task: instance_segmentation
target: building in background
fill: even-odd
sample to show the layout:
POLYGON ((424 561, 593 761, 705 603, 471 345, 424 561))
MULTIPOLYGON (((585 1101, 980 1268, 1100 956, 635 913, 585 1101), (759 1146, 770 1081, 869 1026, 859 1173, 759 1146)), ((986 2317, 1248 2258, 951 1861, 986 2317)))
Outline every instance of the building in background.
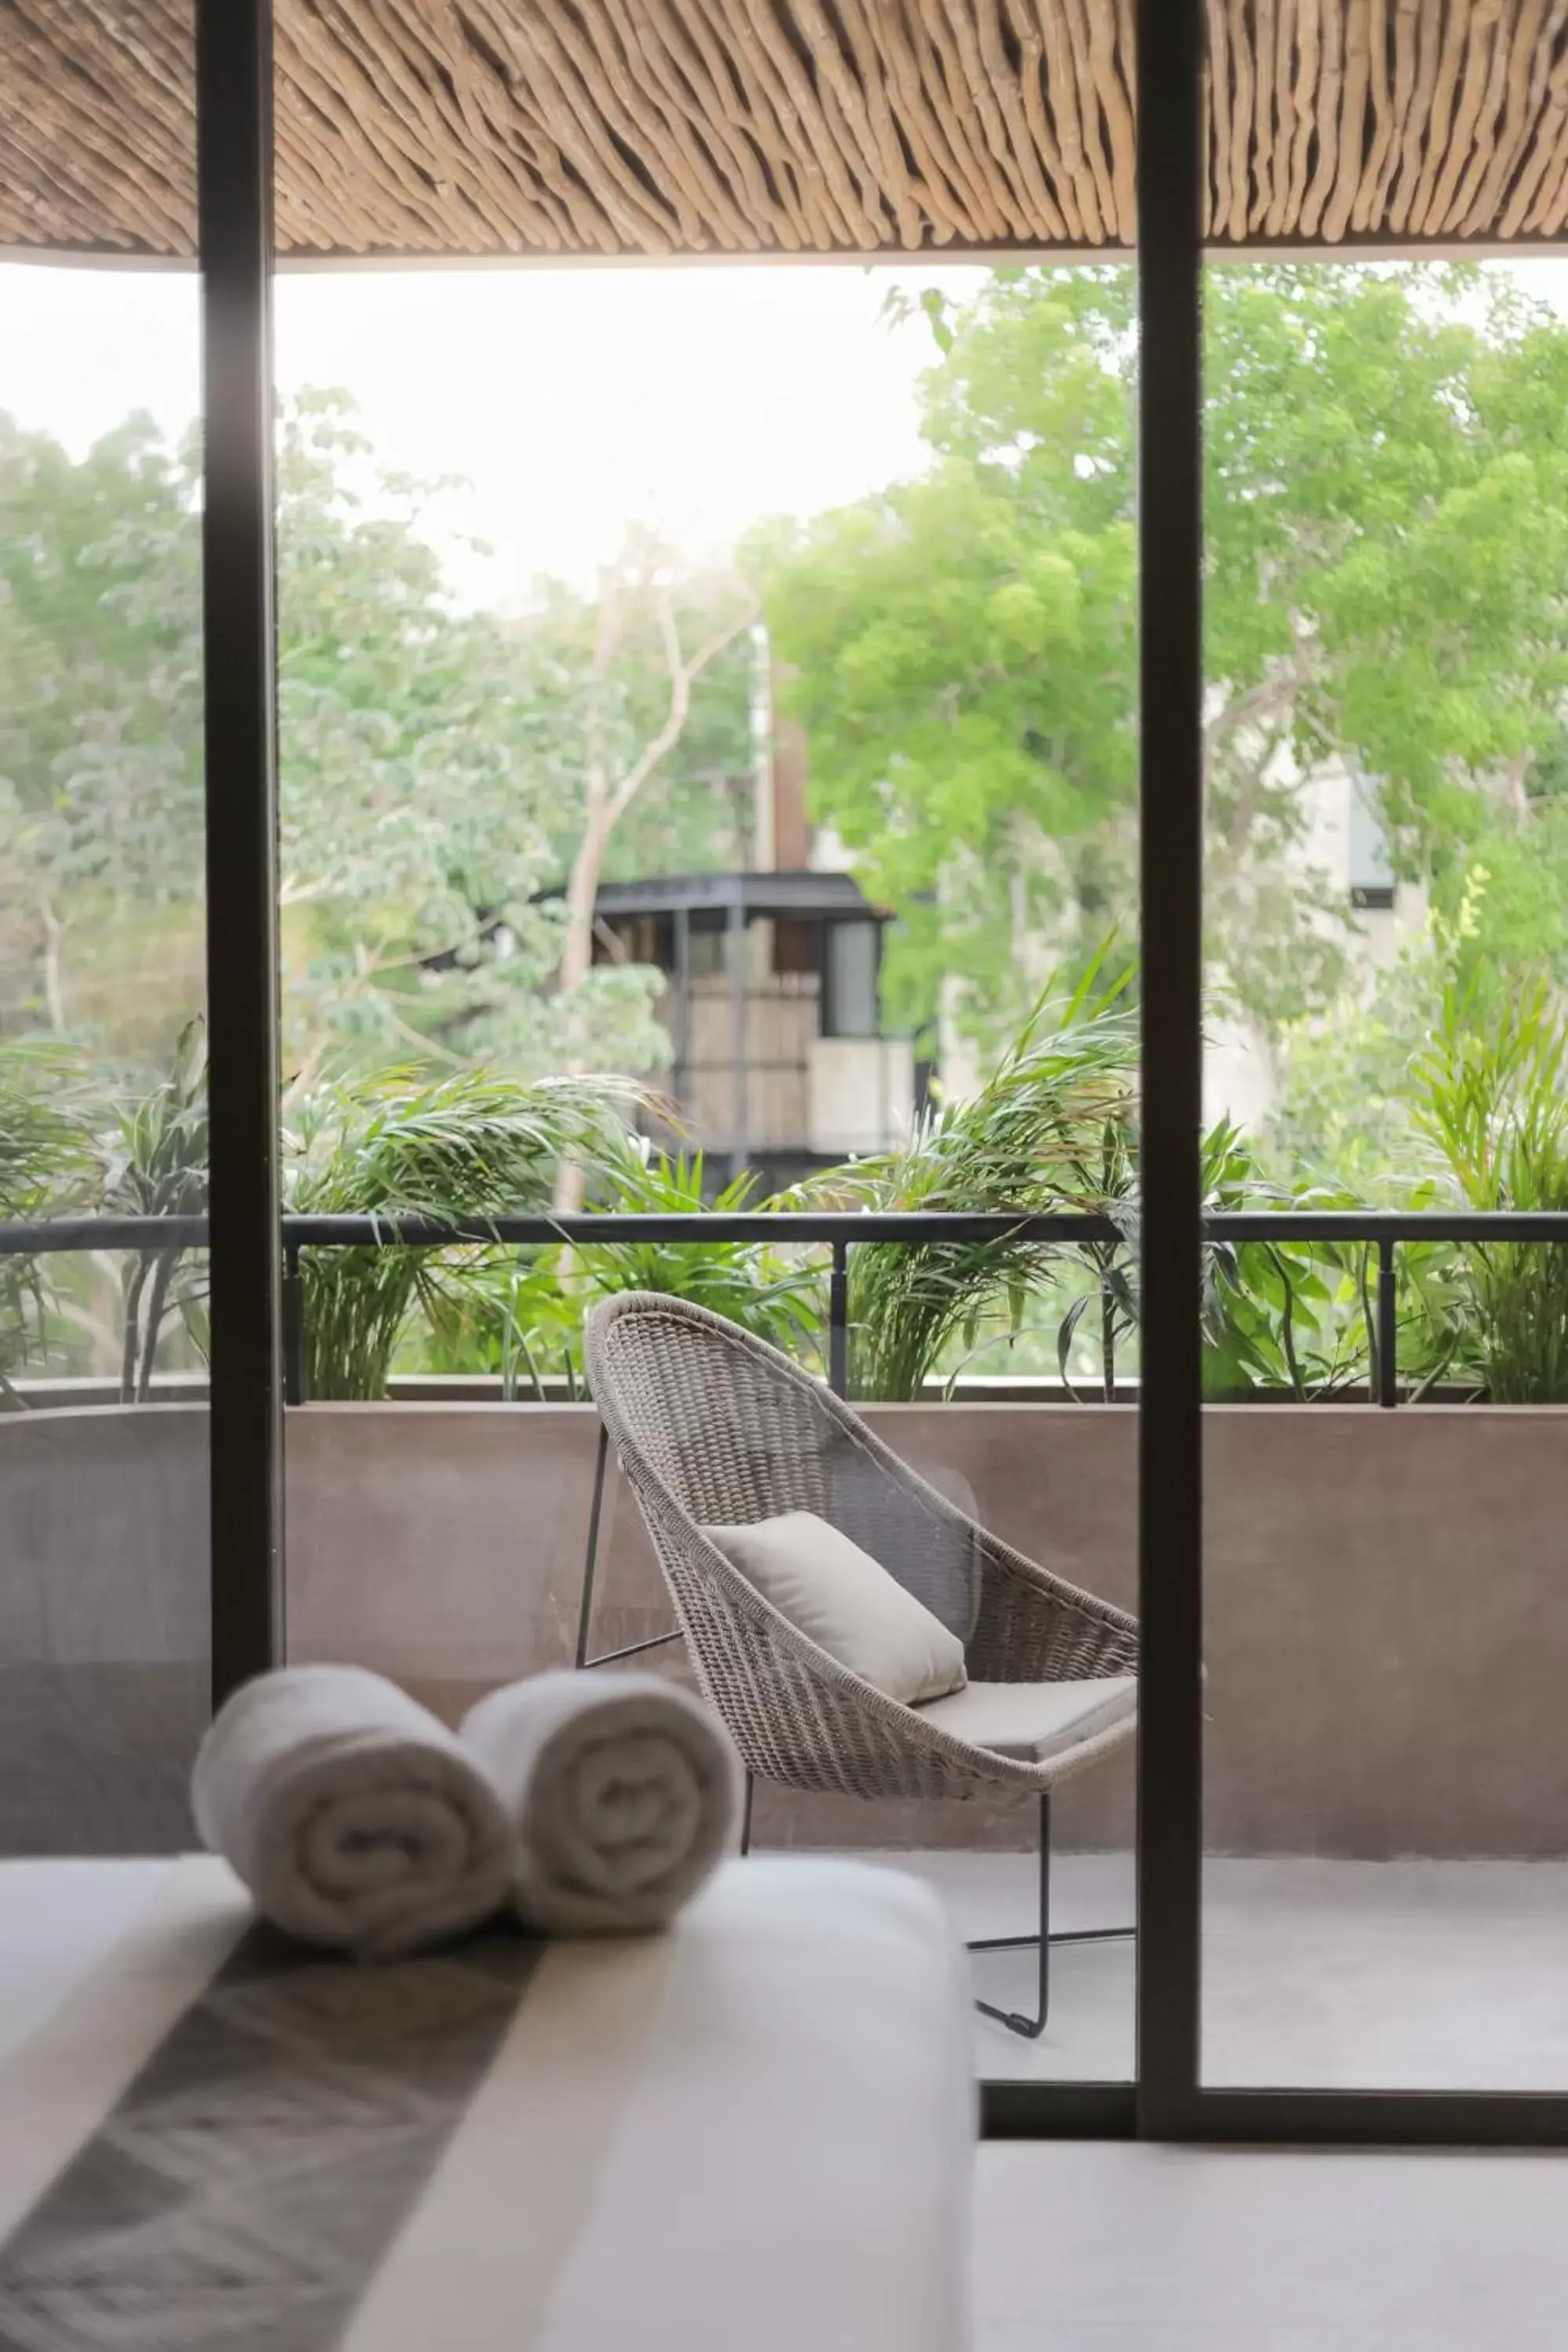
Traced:
POLYGON ((868 902, 852 875, 841 869, 832 837, 814 831, 805 814, 804 743, 797 730, 761 713, 756 731, 754 865, 745 871, 696 873, 602 884, 596 896, 595 955, 656 967, 666 978, 654 1012, 674 1044, 672 1068, 661 1082, 679 1110, 684 1147, 705 1154, 712 1189, 749 1168, 763 1190, 779 1189, 824 1166, 888 1148, 908 1130, 915 1109, 916 1076, 911 1040, 884 1030, 880 984, 883 937, 890 915, 868 902))
POLYGON ((748 1168, 768 1191, 789 1184, 816 1168, 887 1147, 907 1129, 915 1102, 911 1041, 882 1033, 879 983, 885 912, 868 904, 852 877, 839 872, 788 868, 750 872, 688 875, 600 887, 598 951, 657 967, 667 982, 654 1010, 673 1041, 674 1061, 664 1085, 678 1105, 688 1146, 704 1150, 715 1187, 748 1168))

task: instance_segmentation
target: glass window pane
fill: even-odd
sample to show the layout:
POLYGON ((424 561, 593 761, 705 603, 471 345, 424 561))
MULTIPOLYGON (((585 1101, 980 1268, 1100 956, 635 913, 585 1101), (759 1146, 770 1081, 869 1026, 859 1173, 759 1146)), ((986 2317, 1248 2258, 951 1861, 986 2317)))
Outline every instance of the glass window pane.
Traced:
POLYGON ((876 1035, 879 1019, 878 995, 879 952, 876 925, 867 922, 837 922, 828 929, 827 992, 826 1024, 828 1034, 845 1038, 876 1035))
MULTIPOLYGON (((301 1266, 309 1396, 293 1408, 287 1457, 293 1653, 381 1666, 451 1717, 498 1679, 574 1656, 594 1508, 596 1422, 584 1393, 584 1315, 605 1294, 650 1287, 697 1300, 847 1391, 900 1458, 1001 1548, 893 1479, 888 1501, 820 1462, 773 1462, 790 1416, 758 1404, 745 1459, 767 1457, 772 1505, 806 1495, 895 1575, 933 1577, 1024 1744, 1117 1737, 1054 1804, 1050 1902, 1063 1935, 1132 1926, 1135 1283, 1136 794, 1135 311, 1130 268, 998 269, 941 257, 858 270, 745 255, 742 245, 697 269, 574 260, 467 271, 376 265, 279 274, 279 601, 286 1156, 292 1204, 367 1211, 416 1176, 424 1207, 483 1214, 488 1172, 462 1146, 486 1108, 555 1106, 606 1071, 624 1092, 574 1150, 505 1168, 507 1207, 601 1215, 604 1236, 412 1258, 307 1250, 301 1266), (856 1241, 847 1262, 847 1325, 833 1328, 827 1255, 789 1239, 796 1208, 921 1209, 1099 1211, 1109 1190, 1126 1231, 1004 1249, 856 1241), (776 1239, 719 1237, 697 1215, 776 1209, 776 1239), (688 1218, 691 1240, 629 1243, 616 1213, 688 1218), (1016 1551, 1089 1596, 1058 1620, 1051 1584, 1010 1566, 1016 1551)), ((920 1723, 871 1776, 831 1750, 782 1768, 756 1794, 758 1845, 838 1847, 912 1866, 943 1891, 976 1952, 976 2066, 989 2077, 1128 2081, 1134 2061, 1131 1940, 1058 1944, 1044 2032, 1009 2030, 1038 2003, 1042 1769, 921 1765, 920 1723)), ((612 1473, 603 1506, 588 1645, 596 1654, 673 1633, 671 1594, 630 1490, 612 1473)), ((291 243, 337 232, 284 190, 279 221, 291 243)), ((301 111, 284 41, 279 135, 301 111)), ((647 1658, 688 1677, 695 1668, 676 1639, 647 1658)), ((436 236, 459 236, 457 184, 436 236)))
POLYGON ((1206 272, 1207 1191, 1211 1210, 1268 1213, 1272 1237, 1211 1245, 1204 1310, 1206 1364, 1203 2080, 1350 2091, 1557 2091, 1568 2084, 1556 1947, 1568 1907, 1562 1678, 1568 1633, 1555 1574, 1567 1255, 1508 1237, 1506 1213, 1568 1206, 1562 997, 1568 866, 1559 799, 1568 488, 1560 428, 1568 370, 1568 314, 1557 264, 1486 255, 1458 275, 1436 259, 1364 260, 1326 249, 1297 261, 1215 265, 1206 272), (1458 1210, 1495 1220, 1484 1243, 1436 1240, 1422 1222, 1458 1210), (1335 1238, 1296 1239, 1291 1225, 1324 1209, 1347 1219, 1335 1238))

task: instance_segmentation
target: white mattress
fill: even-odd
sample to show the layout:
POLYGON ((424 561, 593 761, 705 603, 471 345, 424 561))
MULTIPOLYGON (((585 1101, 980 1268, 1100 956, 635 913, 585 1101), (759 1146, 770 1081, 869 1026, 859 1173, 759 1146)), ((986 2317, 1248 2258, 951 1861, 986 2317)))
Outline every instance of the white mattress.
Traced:
POLYGON ((957 2352, 966 2341, 966 2256, 974 2102, 963 1958, 933 1895, 892 1871, 823 1859, 762 1859, 730 1864, 668 1937, 616 1944, 560 1944, 527 1957, 521 1988, 497 1985, 516 1954, 402 1964, 406 1979, 340 1962, 258 1962, 244 1895, 220 1863, 0 1864, 0 2341, 67 2352, 113 2342, 123 2352, 267 2342, 286 2352, 957 2352), (450 2094, 451 2052, 421 2029, 458 1986, 459 2036, 478 1984, 495 2018, 468 2085, 450 2094), (144 2335, 127 2315, 125 2288, 138 2267, 160 2284, 144 2335), (214 2034, 245 2049, 240 2065, 203 2067, 214 2034))

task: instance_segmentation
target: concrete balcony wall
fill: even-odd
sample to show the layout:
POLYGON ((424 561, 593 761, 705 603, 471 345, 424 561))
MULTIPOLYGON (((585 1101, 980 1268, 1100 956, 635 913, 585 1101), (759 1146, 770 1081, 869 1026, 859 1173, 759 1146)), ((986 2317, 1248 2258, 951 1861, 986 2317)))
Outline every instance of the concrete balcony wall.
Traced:
MULTIPOLYGON (((1558 1856, 1568 1851, 1568 1445, 1563 1414, 1549 1410, 1220 1407, 1207 1416, 1206 1843, 1218 1853, 1558 1856)), ((0 1608, 0 1843, 9 1852, 169 1847, 187 1834, 180 1780, 203 1717, 207 1637, 205 1416, 195 1408, 37 1413, 0 1418, 0 1523, 7 1530, 0 1608)), ((404 1404, 309 1407, 290 1417, 289 1440, 289 1641, 293 1656, 355 1658, 408 1683, 450 1717, 489 1685, 573 1656, 595 1438, 588 1408, 404 1404)), ((1135 1583, 1134 1413, 1121 1408, 1024 1405, 877 1407, 868 1417, 919 1467, 972 1488, 980 1516, 1020 1548, 1089 1589, 1131 1603, 1135 1583)), ((1026 1843, 1026 1805, 879 1806, 768 1791, 759 1804, 759 1834, 771 1842, 965 1846, 1026 1843)), ((623 1488, 612 1482, 594 1643, 605 1649, 661 1631, 672 1622, 643 1528, 623 1488)), ((1112 1848, 1131 1839, 1131 1771, 1125 1759, 1073 1783, 1058 1803, 1062 1843, 1112 1848)), ((679 1650, 653 1654, 683 1672, 679 1650)))
POLYGON ((190 1762, 208 1717, 210 1678, 208 1414, 199 1404, 153 1407, 47 1410, 0 1415, 0 1854, 169 1852, 194 1842, 184 1791, 190 1762))

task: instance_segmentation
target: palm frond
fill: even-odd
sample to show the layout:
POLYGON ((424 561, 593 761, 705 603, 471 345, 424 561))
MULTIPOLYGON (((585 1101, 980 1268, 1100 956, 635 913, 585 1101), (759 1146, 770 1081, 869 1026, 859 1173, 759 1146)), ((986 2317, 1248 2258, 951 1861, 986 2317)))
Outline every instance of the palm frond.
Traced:
MULTIPOLYGON (((1135 1180, 1137 1022, 1126 998, 1131 973, 1104 981, 1102 956, 1069 993, 1048 987, 992 1076, 973 1097, 928 1108, 901 1146, 796 1189, 797 1202, 887 1211, 1042 1213, 1063 1208, 1121 1214, 1130 1208, 1135 1180)), ((983 1320, 1001 1304, 1047 1286, 1063 1260, 1062 1244, 931 1242, 907 1246, 869 1244, 850 1254, 850 1380, 858 1396, 887 1400, 914 1397, 961 1334, 972 1347, 983 1320)))
MULTIPOLYGON (((18 1041, 0 1046, 0 1220, 22 1223, 40 1222, 83 1207, 89 1190, 91 1160, 81 1089, 83 1075, 73 1058, 52 1046, 18 1041)), ((15 1375, 44 1354, 52 1296, 44 1253, 21 1251, 0 1257, 0 1400, 16 1404, 15 1375)))
MULTIPOLYGON (((559 1163, 571 1157, 593 1171, 619 1153, 628 1121, 646 1097, 635 1082, 615 1076, 572 1076, 523 1083, 484 1070, 465 1070, 434 1081, 406 1068, 324 1088, 302 1105, 286 1143, 286 1204, 304 1213, 367 1213, 386 1218, 424 1217, 454 1223, 549 1213, 559 1163)), ((450 1333, 461 1312, 459 1295, 489 1268, 511 1260, 497 1244, 436 1252, 389 1243, 300 1254, 310 1393, 316 1397, 373 1397, 383 1393, 397 1347, 416 1307, 434 1327, 450 1333)))
MULTIPOLYGON (((586 1294, 595 1297, 634 1288, 658 1291, 695 1301, 806 1361, 819 1358, 826 1304, 826 1268, 822 1251, 799 1246, 789 1252, 787 1218, 781 1215, 779 1242, 716 1242, 694 1236, 693 1243, 579 1244, 573 1253, 573 1269, 586 1294)), ((754 1201, 755 1178, 747 1171, 731 1178, 710 1201, 704 1198, 706 1171, 702 1157, 647 1150, 637 1139, 628 1137, 601 1169, 595 1205, 621 1213, 740 1213, 752 1207, 779 1205, 754 1201)))
MULTIPOLYGON (((1568 1211, 1568 1034, 1553 989, 1545 976, 1523 976, 1501 989, 1491 973, 1480 972, 1468 984, 1447 988, 1439 1021, 1414 1067, 1417 1091, 1412 1117, 1449 1195, 1478 1210, 1568 1211)), ((1568 1402, 1568 1248, 1554 1244, 1490 1243, 1466 1245, 1452 1255, 1446 1287, 1456 1321, 1447 1358, 1479 1376, 1492 1402, 1539 1403, 1568 1402)))

